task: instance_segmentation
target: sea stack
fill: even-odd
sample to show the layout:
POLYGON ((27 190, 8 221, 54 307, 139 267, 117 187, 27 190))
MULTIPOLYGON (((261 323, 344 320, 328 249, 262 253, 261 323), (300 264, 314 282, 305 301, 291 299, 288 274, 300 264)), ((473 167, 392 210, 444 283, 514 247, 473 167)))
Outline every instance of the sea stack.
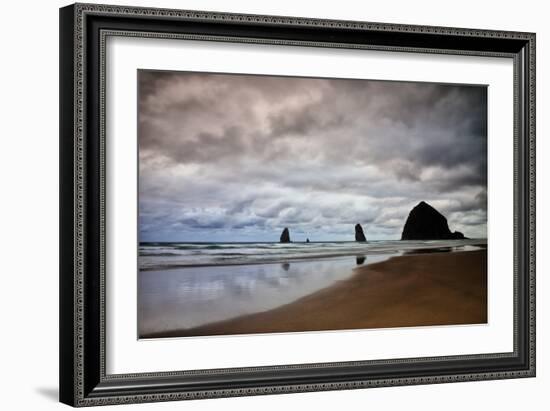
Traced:
POLYGON ((290 237, 288 228, 285 227, 280 237, 280 243, 290 243, 290 237))
POLYGON ((358 242, 365 242, 367 241, 361 225, 360 224, 356 224, 355 227, 355 240, 358 242))
POLYGON ((401 240, 435 240, 458 239, 465 239, 464 235, 457 231, 451 232, 448 226, 447 219, 434 208, 422 200, 421 202, 412 209, 409 214, 402 233, 401 240))

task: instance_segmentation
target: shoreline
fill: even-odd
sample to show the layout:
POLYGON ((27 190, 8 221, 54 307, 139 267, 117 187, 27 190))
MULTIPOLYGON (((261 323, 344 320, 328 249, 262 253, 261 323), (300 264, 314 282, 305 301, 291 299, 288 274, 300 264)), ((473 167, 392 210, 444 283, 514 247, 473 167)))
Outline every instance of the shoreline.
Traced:
MULTIPOLYGON (((454 252, 459 252, 463 250, 453 248, 468 247, 476 247, 482 249, 487 248, 487 241, 483 239, 468 239, 466 240, 444 240, 440 243, 411 244, 400 240, 395 240, 397 245, 391 249, 383 248, 370 248, 378 246, 386 247, 386 241, 381 241, 377 243, 376 241, 361 243, 353 242, 340 242, 340 244, 350 243, 356 246, 360 245, 364 247, 360 249, 326 252, 320 252, 317 254, 308 254, 288 256, 283 257, 279 256, 270 258, 266 257, 256 260, 239 260, 233 261, 227 260, 222 263, 216 262, 200 263, 202 262, 190 263, 183 262, 165 263, 154 265, 147 265, 141 266, 140 259, 145 259, 161 257, 166 257, 166 255, 158 254, 138 254, 138 263, 140 272, 160 271, 165 271, 194 268, 227 266, 242 266, 270 264, 297 263, 351 257, 360 257, 379 256, 389 255, 399 253, 417 253, 447 251, 454 252), (465 245, 464 241, 468 241, 465 245)), ((313 248, 317 245, 322 244, 335 244, 336 242, 312 242, 308 243, 288 243, 307 247, 313 248)), ((178 254, 170 253, 170 257, 179 257, 178 254)), ((222 243, 225 244, 242 244, 240 243, 222 243)), ((263 244, 280 244, 278 243, 260 243, 263 244)))
POLYGON ((292 302, 270 310, 241 316, 196 327, 141 335, 142 339, 152 338, 294 332, 386 328, 416 326, 474 324, 487 323, 487 249, 483 250, 424 253, 396 256, 384 261, 354 268, 351 277, 292 302))

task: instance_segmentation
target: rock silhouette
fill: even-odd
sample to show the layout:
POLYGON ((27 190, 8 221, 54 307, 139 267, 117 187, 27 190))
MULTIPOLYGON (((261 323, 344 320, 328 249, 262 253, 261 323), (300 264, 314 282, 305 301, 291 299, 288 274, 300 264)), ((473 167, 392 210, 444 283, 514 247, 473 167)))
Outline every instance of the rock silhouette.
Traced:
POLYGON ((290 243, 290 237, 288 228, 285 227, 281 234, 280 239, 280 243, 290 243))
POLYGON ((306 240, 306 243, 309 243, 310 241, 308 237, 306 240))
POLYGON ((450 239, 467 239, 467 237, 465 237, 463 233, 458 231, 451 232, 450 239))
POLYGON ((447 219, 433 207, 422 200, 420 203, 413 208, 409 214, 402 233, 401 240, 432 240, 455 239, 465 239, 464 235, 459 231, 451 232, 448 226, 447 219))
POLYGON ((355 240, 358 242, 365 242, 367 241, 361 225, 360 224, 356 224, 355 227, 355 240))

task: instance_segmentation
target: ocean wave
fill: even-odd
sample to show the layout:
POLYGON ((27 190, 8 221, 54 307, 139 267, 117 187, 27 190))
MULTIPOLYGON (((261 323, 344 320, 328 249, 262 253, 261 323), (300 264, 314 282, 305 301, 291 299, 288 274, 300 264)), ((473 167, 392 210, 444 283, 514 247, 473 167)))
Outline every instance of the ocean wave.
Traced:
POLYGON ((488 245, 486 239, 467 239, 463 240, 413 241, 381 241, 365 243, 349 242, 303 243, 282 244, 278 243, 141 243, 139 249, 139 268, 144 271, 177 268, 224 265, 270 264, 351 256, 356 257, 375 255, 424 252, 429 251, 466 251, 484 248, 488 245))

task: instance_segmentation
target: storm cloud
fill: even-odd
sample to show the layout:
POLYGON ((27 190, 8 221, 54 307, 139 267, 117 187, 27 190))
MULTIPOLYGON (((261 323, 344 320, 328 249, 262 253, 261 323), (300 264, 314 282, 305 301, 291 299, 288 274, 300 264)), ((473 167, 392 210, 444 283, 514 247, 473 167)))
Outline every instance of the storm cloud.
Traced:
POLYGON ((420 201, 427 201, 447 216, 452 230, 458 230, 470 237, 486 237, 487 199, 487 91, 485 86, 359 80, 151 71, 139 70, 139 201, 141 241, 276 241, 283 227, 288 226, 294 240, 353 240, 353 225, 361 222, 369 239, 398 239, 410 209, 420 201))

